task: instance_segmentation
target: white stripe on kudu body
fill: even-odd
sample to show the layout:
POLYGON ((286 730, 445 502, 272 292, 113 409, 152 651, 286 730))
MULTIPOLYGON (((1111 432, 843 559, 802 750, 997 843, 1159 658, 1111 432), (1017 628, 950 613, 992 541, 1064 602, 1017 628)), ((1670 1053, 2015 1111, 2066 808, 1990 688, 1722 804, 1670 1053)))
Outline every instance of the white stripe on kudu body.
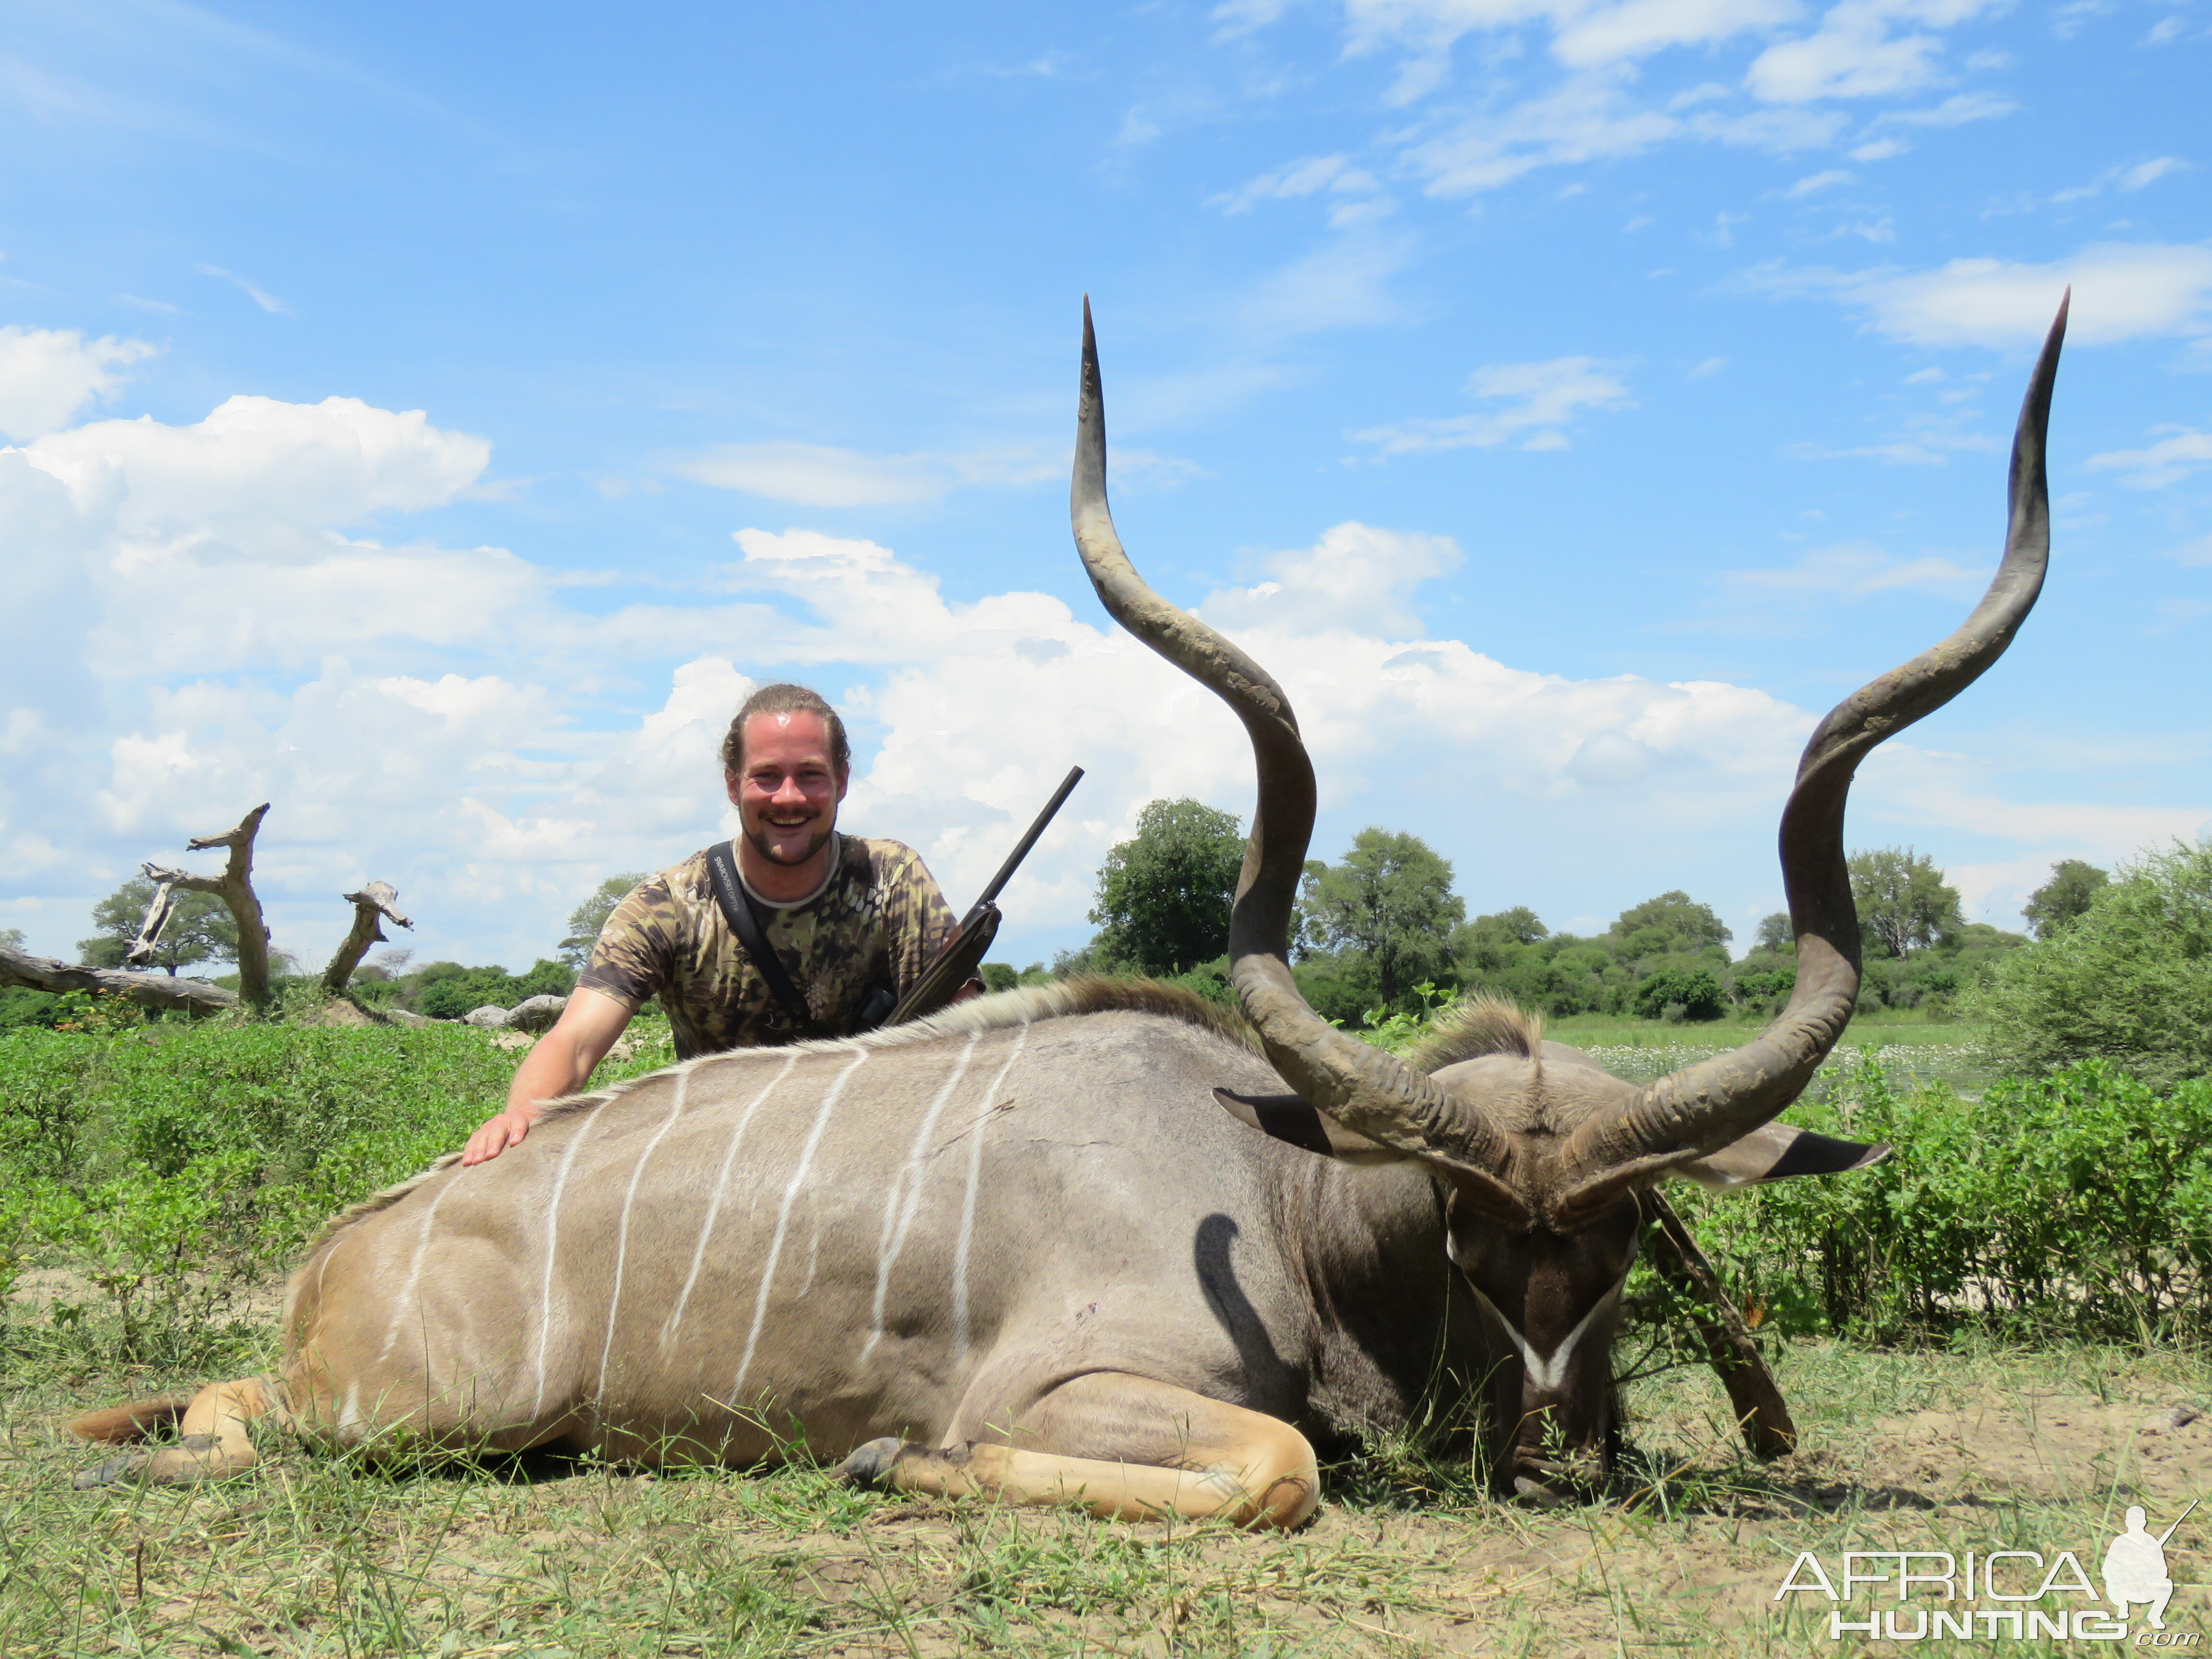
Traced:
POLYGON ((660 1346, 665 1349, 679 1327, 690 1297, 701 1271, 707 1246, 719 1215, 731 1170, 755 1111, 792 1071, 799 1056, 794 1050, 784 1055, 783 1062, 739 1114, 719 1170, 715 1185, 702 1224, 684 1285, 661 1333, 660 1346))
POLYGON ((684 1069, 676 1074, 672 1103, 665 1118, 649 1139, 635 1164, 622 1208, 607 1318, 595 1394, 603 1394, 623 1289, 631 1214, 640 1182, 650 1157, 684 1110, 690 1072, 684 1069))
POLYGON ((891 1183, 884 1206, 870 1334, 860 1354, 860 1363, 865 1364, 881 1339, 890 1280, 916 1214, 923 1181, 923 1165, 942 1112, 967 1072, 981 1033, 971 1032, 947 1079, 928 1106, 906 1161, 891 1183))
POLYGON ((459 1182, 450 1177, 426 1208, 416 1229, 415 1246, 406 1280, 398 1296, 394 1300, 385 1340, 374 1363, 380 1364, 392 1352, 407 1306, 416 1298, 431 1230, 439 1206, 459 1182))
POLYGON ((836 1105, 851 1077, 869 1057, 869 1048, 854 1048, 851 1063, 840 1072, 825 1093, 781 1200, 775 1227, 765 1261, 746 1344, 728 1399, 732 1409, 737 1406, 742 1387, 753 1359, 792 1211, 836 1105))
POLYGON ((547 1203, 544 1257, 538 1307, 540 1329, 536 1357, 536 1382, 532 1414, 534 1419, 543 1409, 548 1346, 553 1322, 552 1293, 557 1246, 559 1206, 576 1152, 606 1102, 595 1103, 562 1146, 551 1192, 547 1203))
POLYGON ((1009 1056, 984 1092, 971 1128, 972 1136, 966 1187, 956 1250, 953 1287, 956 1334, 955 1359, 965 1358, 970 1345, 969 1314, 968 1290, 968 1264, 979 1186, 982 1142, 998 1091, 1022 1053, 1030 1027, 1026 1022, 1018 1029, 1009 1056))

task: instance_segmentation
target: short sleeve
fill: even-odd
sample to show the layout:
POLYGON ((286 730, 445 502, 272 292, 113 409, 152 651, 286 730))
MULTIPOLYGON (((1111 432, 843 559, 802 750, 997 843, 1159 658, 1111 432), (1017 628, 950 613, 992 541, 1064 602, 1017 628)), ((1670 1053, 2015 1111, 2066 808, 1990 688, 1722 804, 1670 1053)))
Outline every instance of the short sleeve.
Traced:
POLYGON ((605 923, 576 985, 615 998, 634 1010, 664 989, 671 981, 677 958, 678 912, 665 874, 650 877, 623 899, 605 923))

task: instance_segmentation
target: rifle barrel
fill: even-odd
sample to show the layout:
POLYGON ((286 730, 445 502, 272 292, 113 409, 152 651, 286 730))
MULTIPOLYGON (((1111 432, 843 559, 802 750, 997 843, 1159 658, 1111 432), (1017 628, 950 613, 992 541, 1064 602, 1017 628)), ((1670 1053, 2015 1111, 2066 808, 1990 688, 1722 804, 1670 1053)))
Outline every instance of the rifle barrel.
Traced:
POLYGON ((1083 767, 1073 767, 1055 792, 976 901, 977 906, 994 902, 1084 775, 1083 767))

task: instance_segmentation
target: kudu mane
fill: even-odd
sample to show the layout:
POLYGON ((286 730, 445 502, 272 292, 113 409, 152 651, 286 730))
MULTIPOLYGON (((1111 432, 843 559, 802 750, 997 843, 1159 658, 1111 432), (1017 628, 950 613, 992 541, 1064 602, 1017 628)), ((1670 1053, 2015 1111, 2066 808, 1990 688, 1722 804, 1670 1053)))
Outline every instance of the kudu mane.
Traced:
POLYGON ((1512 1054, 1540 1063, 1543 1029, 1541 1015, 1486 994, 1467 998, 1445 1012, 1434 1027, 1403 1054, 1404 1062, 1413 1070, 1427 1075, 1455 1063, 1493 1054, 1512 1054))
MULTIPOLYGON (((849 1037, 818 1039, 786 1047, 738 1049, 698 1056, 607 1088, 547 1103, 536 1124, 541 1127, 584 1109, 616 1102, 651 1082, 702 1067, 739 1066, 785 1057, 792 1051, 827 1052, 895 1048, 951 1036, 1022 1026, 1054 1019, 1111 1012, 1148 1013, 1199 1028, 1252 1053, 1260 1053, 1257 1034, 1238 1012, 1179 987, 1152 981, 1085 975, 1042 985, 1024 987, 960 1003, 922 1019, 849 1037)), ((427 1179, 452 1165, 462 1154, 457 1152, 442 1156, 424 1170, 337 1212, 328 1220, 302 1260, 309 1262, 351 1225, 400 1201, 427 1179)))

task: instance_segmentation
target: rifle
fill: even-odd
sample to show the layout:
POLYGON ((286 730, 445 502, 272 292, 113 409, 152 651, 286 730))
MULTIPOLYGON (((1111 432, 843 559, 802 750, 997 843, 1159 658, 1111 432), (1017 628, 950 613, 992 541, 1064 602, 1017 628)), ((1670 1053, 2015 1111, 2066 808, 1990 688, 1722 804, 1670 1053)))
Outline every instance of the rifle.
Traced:
POLYGON ((1001 918, 995 900, 1083 776, 1084 768, 1073 766, 979 897, 917 980, 882 1024, 890 1026, 918 1018, 949 1006, 963 986, 975 975, 995 936, 1001 918))

